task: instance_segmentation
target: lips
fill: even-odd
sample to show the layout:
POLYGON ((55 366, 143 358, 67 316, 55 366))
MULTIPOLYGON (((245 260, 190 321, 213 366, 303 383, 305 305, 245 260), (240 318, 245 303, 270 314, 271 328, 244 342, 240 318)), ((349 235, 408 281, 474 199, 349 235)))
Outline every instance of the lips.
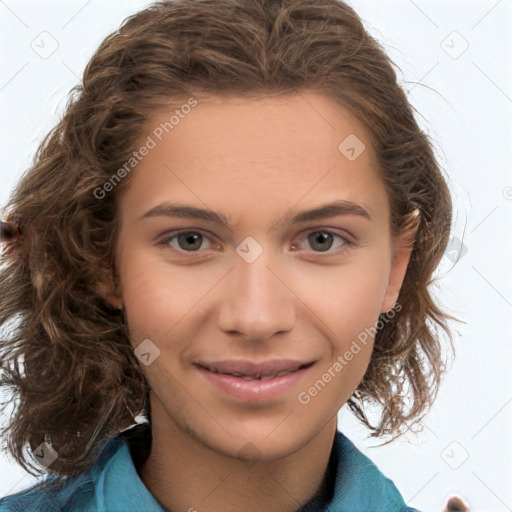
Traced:
POLYGON ((258 363, 241 360, 228 360, 209 363, 197 363, 198 366, 211 372, 225 375, 229 375, 240 378, 247 381, 259 380, 263 381, 286 375, 311 366, 315 362, 305 362, 293 360, 278 359, 258 363))
POLYGON ((195 364, 201 378, 213 386, 212 390, 220 390, 219 398, 233 400, 240 404, 257 403, 261 405, 265 403, 272 403, 281 400, 291 400, 299 390, 305 386, 304 382, 316 361, 307 362, 287 359, 275 359, 262 362, 255 362, 243 360, 228 360, 195 364))

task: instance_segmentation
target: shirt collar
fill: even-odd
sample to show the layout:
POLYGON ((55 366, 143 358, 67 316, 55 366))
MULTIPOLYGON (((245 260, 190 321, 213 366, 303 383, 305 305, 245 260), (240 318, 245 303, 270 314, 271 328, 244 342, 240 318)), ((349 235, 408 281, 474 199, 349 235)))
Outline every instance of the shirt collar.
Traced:
MULTIPOLYGON (((316 496, 303 508, 303 512, 332 512, 381 511, 386 512, 390 510, 399 511, 407 510, 405 503, 392 481, 384 476, 372 461, 358 450, 352 442, 339 431, 336 431, 328 467, 328 471, 335 475, 334 481, 327 485, 327 495, 316 496)), ((118 436, 108 442, 91 471, 95 487, 98 510, 104 512, 127 510, 142 510, 150 512, 160 512, 165 511, 149 491, 139 476, 133 461, 135 439, 118 436)), ((145 427, 146 436, 150 427, 145 427)), ((139 432, 143 432, 138 425, 139 432)))

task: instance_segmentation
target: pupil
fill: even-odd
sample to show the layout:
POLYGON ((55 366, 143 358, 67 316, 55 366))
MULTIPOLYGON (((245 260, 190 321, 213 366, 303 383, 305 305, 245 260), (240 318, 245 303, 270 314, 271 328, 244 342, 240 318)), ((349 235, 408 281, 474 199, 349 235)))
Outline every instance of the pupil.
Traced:
POLYGON ((308 237, 312 247, 315 248, 316 242, 320 242, 320 244, 325 243, 330 237, 330 242, 327 247, 320 245, 319 250, 321 251, 325 251, 329 249, 332 245, 332 236, 330 233, 320 232, 318 233, 314 233, 309 235, 309 237, 308 237))
POLYGON ((191 249, 194 250, 200 248, 202 239, 202 235, 195 233, 180 233, 178 236, 178 242, 181 248, 185 250, 191 249), (188 246, 188 248, 185 244, 194 243, 194 238, 196 243, 194 247, 188 246), (186 242, 183 244, 180 242, 186 242))

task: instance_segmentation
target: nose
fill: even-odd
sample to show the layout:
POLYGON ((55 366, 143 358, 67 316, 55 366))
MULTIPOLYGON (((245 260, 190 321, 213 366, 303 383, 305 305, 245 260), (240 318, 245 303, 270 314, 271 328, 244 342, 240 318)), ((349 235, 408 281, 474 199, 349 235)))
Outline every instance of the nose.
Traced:
POLYGON ((263 341, 278 333, 291 331, 296 323, 295 296, 290 285, 276 263, 266 256, 264 251, 253 263, 248 263, 237 256, 234 267, 228 274, 224 283, 218 322, 220 329, 227 333, 242 335, 253 341, 263 341))

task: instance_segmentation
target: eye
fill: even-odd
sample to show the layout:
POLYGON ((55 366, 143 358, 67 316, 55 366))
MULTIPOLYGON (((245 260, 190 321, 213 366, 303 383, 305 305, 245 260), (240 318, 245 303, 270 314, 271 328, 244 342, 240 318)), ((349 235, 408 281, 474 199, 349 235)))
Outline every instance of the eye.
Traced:
MULTIPOLYGON (((333 245, 333 239, 338 238, 340 242, 338 246, 339 250, 343 250, 355 244, 342 235, 326 230, 316 230, 308 233, 302 240, 306 239, 315 252, 327 252, 333 245)), ((333 251, 329 251, 331 253, 339 252, 335 250, 333 251)), ((296 244, 292 247, 296 249, 296 244)))
POLYGON ((198 252, 204 240, 211 240, 207 237, 198 231, 181 231, 177 232, 171 232, 164 236, 164 238, 157 245, 169 245, 173 249, 179 252, 198 252))
MULTIPOLYGON (((198 231, 188 230, 168 232, 157 244, 163 246, 170 246, 175 252, 190 253, 199 253, 204 241, 208 241, 210 244, 202 249, 207 249, 211 247, 212 243, 211 238, 198 231)), ((301 240, 307 240, 313 251, 317 253, 326 252, 335 253, 356 245, 347 238, 341 235, 328 230, 317 230, 307 233, 301 240), (328 251, 332 248, 336 237, 339 241, 338 246, 338 250, 328 251)), ((297 249, 297 244, 293 244, 292 249, 297 249)))

